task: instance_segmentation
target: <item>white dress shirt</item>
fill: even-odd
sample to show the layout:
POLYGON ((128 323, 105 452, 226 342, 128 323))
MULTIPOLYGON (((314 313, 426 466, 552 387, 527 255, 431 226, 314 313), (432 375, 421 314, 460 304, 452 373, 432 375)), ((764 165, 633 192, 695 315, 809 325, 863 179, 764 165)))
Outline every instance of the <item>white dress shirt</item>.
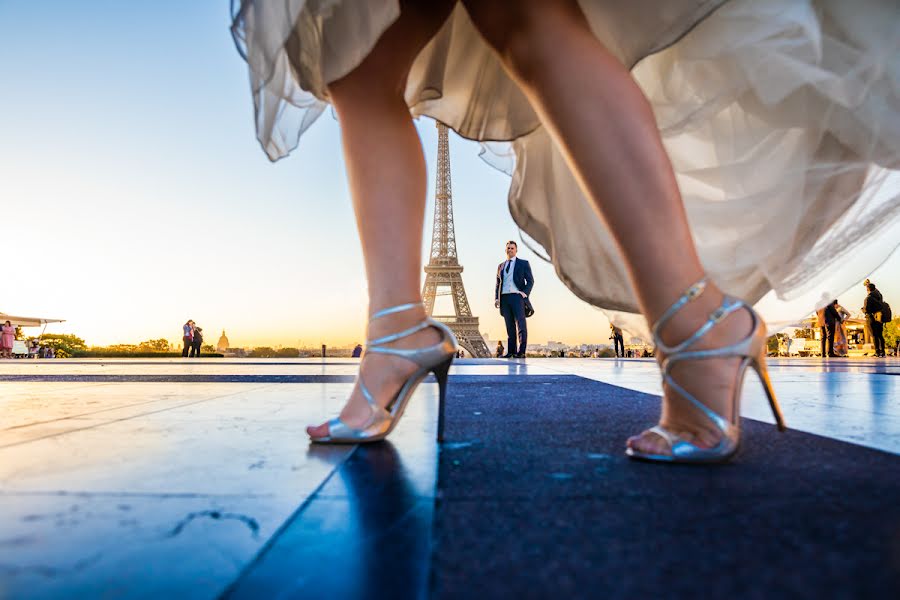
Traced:
POLYGON ((513 281, 513 276, 516 262, 516 258, 514 257, 503 263, 501 267, 502 273, 502 279, 501 294, 519 293, 520 291, 513 281), (509 268, 507 273, 507 264, 509 268))

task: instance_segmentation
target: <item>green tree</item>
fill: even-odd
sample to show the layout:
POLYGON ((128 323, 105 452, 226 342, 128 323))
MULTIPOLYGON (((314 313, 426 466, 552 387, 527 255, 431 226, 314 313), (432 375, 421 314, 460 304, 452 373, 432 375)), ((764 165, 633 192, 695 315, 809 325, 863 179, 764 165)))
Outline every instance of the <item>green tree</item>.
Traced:
POLYGON ((892 320, 884 325, 883 334, 885 342, 885 348, 895 348, 900 337, 900 317, 899 317, 892 320))
POLYGON ((204 344, 201 348, 202 352, 207 354, 212 353, 216 353, 217 351, 215 347, 213 345, 209 344, 204 344))
POLYGON ((165 339, 161 338, 159 339, 142 341, 138 346, 139 351, 146 352, 168 352, 169 348, 169 342, 165 339))
POLYGON ((95 347, 91 349, 97 350, 113 352, 128 353, 136 352, 138 349, 138 347, 132 344, 116 344, 105 347, 95 347))
POLYGON ((780 351, 780 341, 785 339, 786 335, 782 333, 777 333, 767 339, 767 349, 768 353, 772 353, 777 355, 780 351))
POLYGON ((255 358, 271 358, 277 356, 276 352, 273 348, 269 347, 257 347, 248 352, 248 357, 255 358))
POLYGON ((795 338, 814 339, 815 337, 814 332, 812 328, 805 328, 801 329, 796 329, 794 336, 795 338))
POLYGON ((282 348, 276 351, 276 356, 282 358, 297 358, 300 352, 298 348, 286 347, 287 348, 282 348))
POLYGON ((41 343, 51 346, 56 350, 63 350, 67 356, 72 356, 81 351, 85 351, 87 347, 83 339, 73 334, 44 334, 41 339, 41 343))

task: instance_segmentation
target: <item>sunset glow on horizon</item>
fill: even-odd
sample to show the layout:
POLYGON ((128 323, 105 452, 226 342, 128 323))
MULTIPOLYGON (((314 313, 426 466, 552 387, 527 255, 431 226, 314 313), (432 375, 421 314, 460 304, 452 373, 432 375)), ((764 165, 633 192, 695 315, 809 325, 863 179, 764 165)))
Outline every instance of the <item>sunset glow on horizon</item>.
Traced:
MULTIPOLYGON (((179 344, 182 324, 190 317, 204 329, 205 343, 215 344, 224 328, 233 347, 349 345, 365 341, 366 281, 341 155, 339 125, 329 110, 307 131, 293 155, 273 165, 260 150, 253 129, 252 103, 245 66, 230 38, 228 2, 163 3, 175 17, 160 25, 160 3, 68 3, 57 0, 39 3, 10 3, 0 6, 0 30, 13 57, 0 62, 0 77, 15 84, 16 94, 5 94, 0 119, 0 198, 6 229, 4 283, 0 290, 0 311, 8 314, 66 319, 47 328, 47 333, 73 333, 91 345, 132 344, 160 337, 179 344)), ((480 146, 450 133, 453 202, 459 257, 468 299, 482 331, 495 340, 506 338, 503 320, 493 305, 494 276, 508 239, 521 240, 507 207, 508 176, 487 166, 478 156, 480 146)), ((608 321, 602 313, 578 299, 557 279, 553 269, 520 242, 520 257, 531 260, 536 282, 533 298, 537 314, 529 321, 529 342, 609 343, 608 321)), ((430 169, 422 261, 430 244, 437 134, 432 120, 416 121, 430 169)), ((900 256, 896 254, 872 276, 888 298, 900 303, 900 256)), ((861 303, 863 290, 859 286, 840 299, 853 312, 861 303)))

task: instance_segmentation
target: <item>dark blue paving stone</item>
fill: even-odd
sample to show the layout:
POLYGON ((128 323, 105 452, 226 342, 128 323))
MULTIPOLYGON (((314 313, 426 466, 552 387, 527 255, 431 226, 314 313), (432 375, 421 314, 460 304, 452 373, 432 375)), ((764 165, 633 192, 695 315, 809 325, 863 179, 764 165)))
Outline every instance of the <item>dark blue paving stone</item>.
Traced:
POLYGON ((493 384, 457 382, 451 386, 447 412, 446 441, 440 455, 432 594, 437 598, 506 597, 617 598, 649 597, 748 598, 900 598, 900 457, 799 432, 778 433, 773 426, 744 419, 745 444, 736 462, 725 466, 663 466, 630 461, 623 456, 624 440, 657 420, 659 398, 576 377, 550 387, 522 377, 515 383, 493 384))
POLYGON ((416 480, 418 469, 408 469, 390 441, 359 447, 305 504, 297 511, 235 583, 224 593, 223 598, 367 599, 411 599, 427 597, 434 505, 433 468, 430 477, 430 494, 421 494, 422 482, 416 480))

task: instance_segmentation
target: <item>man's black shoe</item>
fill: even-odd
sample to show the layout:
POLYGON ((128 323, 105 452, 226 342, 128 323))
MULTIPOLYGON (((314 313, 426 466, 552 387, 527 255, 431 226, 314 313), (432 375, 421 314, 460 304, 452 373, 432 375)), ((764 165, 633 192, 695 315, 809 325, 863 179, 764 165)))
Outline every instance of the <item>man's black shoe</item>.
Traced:
POLYGON ((519 354, 517 354, 513 357, 518 358, 526 358, 526 355, 523 353, 519 354))
POLYGON ((509 358, 514 358, 517 356, 512 354, 507 354, 502 357, 502 358, 511 359, 509 358))

